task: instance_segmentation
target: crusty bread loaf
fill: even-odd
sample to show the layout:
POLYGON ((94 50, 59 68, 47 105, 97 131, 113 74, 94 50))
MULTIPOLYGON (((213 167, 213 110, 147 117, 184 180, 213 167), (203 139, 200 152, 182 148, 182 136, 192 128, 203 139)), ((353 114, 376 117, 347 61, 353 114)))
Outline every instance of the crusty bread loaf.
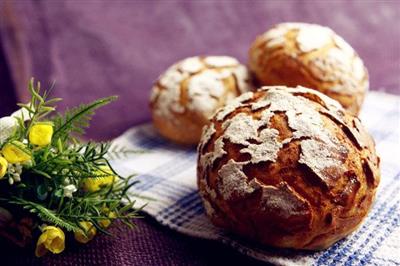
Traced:
POLYGON ((230 100, 241 94, 251 89, 248 71, 246 67, 242 65, 234 58, 226 56, 207 56, 203 57, 193 57, 185 59, 173 65, 163 74, 160 77, 152 89, 150 104, 154 125, 161 135, 175 142, 185 144, 197 144, 200 138, 202 127, 207 124, 210 116, 220 107, 230 100))
POLYGON ((370 209, 380 178, 379 159, 376 154, 373 140, 361 124, 359 119, 345 111, 337 102, 317 91, 301 87, 293 88, 279 87, 263 87, 258 91, 245 93, 218 111, 204 130, 198 148, 198 186, 207 213, 214 224, 248 238, 273 246, 300 249, 324 249, 355 230, 370 209))
POLYGON ((250 49, 249 67, 262 85, 278 85, 295 86, 300 85, 315 89, 337 100, 350 112, 357 115, 363 102, 365 94, 369 87, 368 74, 361 59, 349 44, 328 28, 313 24, 299 23, 283 23, 277 25, 263 34, 256 38, 250 49))

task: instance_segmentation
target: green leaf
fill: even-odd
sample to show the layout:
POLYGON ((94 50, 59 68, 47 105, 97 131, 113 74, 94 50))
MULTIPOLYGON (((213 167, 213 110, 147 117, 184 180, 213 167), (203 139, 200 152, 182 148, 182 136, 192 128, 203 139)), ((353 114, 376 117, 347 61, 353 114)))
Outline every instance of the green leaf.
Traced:
POLYGON ((32 169, 33 172, 43 176, 49 179, 53 178, 50 176, 50 175, 43 171, 36 169, 32 169))
POLYGON ((64 193, 63 195, 63 189, 59 189, 55 191, 54 194, 56 196, 60 198, 63 197, 64 193))
POLYGON ((19 205, 30 212, 37 215, 43 222, 47 222, 66 229, 68 231, 70 231, 75 232, 79 230, 79 227, 75 224, 68 221, 69 220, 62 219, 53 211, 39 204, 25 200, 15 198, 8 203, 19 205))
POLYGON ((89 122, 94 114, 95 110, 116 100, 117 98, 116 96, 112 96, 93 101, 92 103, 87 104, 83 104, 78 107, 67 110, 63 116, 59 114, 54 118, 55 128, 54 132, 53 139, 58 140, 56 139, 60 138, 64 141, 70 133, 84 134, 84 129, 89 126, 89 122))

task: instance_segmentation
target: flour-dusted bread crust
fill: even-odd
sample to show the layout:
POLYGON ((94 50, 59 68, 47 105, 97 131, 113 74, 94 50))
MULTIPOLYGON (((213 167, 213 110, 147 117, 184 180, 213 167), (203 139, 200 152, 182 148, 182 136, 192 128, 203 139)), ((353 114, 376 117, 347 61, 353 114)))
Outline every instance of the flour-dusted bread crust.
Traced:
POLYGON ((302 87, 292 88, 280 87, 263 87, 258 91, 245 93, 218 111, 204 130, 198 148, 198 186, 207 213, 214 224, 245 237, 271 246, 301 249, 324 249, 355 230, 367 213, 372 203, 380 178, 379 159, 376 154, 373 140, 361 124, 359 119, 345 111, 338 102, 316 91, 302 87))
POLYGON ((368 73, 361 59, 349 44, 329 28, 314 24, 298 23, 283 23, 277 25, 263 34, 257 37, 253 43, 249 52, 249 67, 262 85, 278 85, 295 86, 300 85, 315 89, 340 102, 344 108, 356 115, 358 114, 369 86, 368 73))
POLYGON ((200 138, 202 127, 207 124, 211 115, 220 107, 230 100, 243 93, 251 90, 250 79, 248 71, 246 67, 242 65, 234 58, 226 56, 206 56, 204 57, 191 57, 183 60, 173 65, 164 72, 160 77, 152 89, 150 104, 154 125, 161 135, 175 142, 185 144, 197 144, 200 138))

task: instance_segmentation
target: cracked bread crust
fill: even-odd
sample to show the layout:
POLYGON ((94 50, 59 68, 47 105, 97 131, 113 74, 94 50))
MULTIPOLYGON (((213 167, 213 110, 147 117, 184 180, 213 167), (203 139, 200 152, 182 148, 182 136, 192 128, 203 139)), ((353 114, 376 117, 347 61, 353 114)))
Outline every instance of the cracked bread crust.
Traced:
POLYGON ((356 116, 359 112, 369 85, 368 73, 361 59, 350 45, 329 28, 314 24, 300 23, 283 23, 275 26, 263 34, 257 37, 253 43, 249 52, 249 68, 254 73, 261 85, 276 85, 295 86, 299 85, 315 89, 340 102, 343 107, 356 116))
POLYGON ((358 118, 349 114, 334 100, 316 91, 302 87, 292 88, 280 87, 263 87, 257 91, 245 93, 221 109, 213 116, 209 125, 204 128, 202 137, 198 147, 198 165, 197 170, 198 186, 207 214, 214 224, 245 237, 271 246, 301 249, 324 249, 355 230, 367 213, 372 203, 380 179, 379 158, 376 154, 373 140, 361 124, 358 118))
POLYGON ((167 69, 167 71, 161 75, 153 87, 150 100, 150 107, 152 112, 153 122, 157 130, 165 137, 175 142, 183 144, 197 144, 200 138, 202 127, 207 124, 210 116, 220 107, 230 100, 243 93, 252 89, 250 81, 250 77, 246 67, 242 65, 234 58, 226 56, 207 56, 203 57, 190 57, 178 62, 167 69))

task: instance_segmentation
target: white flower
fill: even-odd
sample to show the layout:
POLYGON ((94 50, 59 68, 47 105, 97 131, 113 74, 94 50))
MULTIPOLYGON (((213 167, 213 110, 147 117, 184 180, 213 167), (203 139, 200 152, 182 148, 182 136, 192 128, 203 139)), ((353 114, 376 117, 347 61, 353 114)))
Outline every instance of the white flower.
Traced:
POLYGON ((15 164, 15 171, 20 174, 22 173, 22 168, 23 168, 21 164, 15 164))
POLYGON ((75 185, 71 184, 72 185, 68 185, 63 187, 63 191, 64 197, 67 197, 72 198, 73 196, 72 194, 77 191, 77 189, 75 185))
POLYGON ((0 118, 0 145, 2 144, 9 138, 14 134, 19 125, 18 124, 17 118, 20 118, 24 120, 22 121, 26 121, 30 119, 29 111, 24 108, 22 108, 18 110, 11 114, 11 116, 7 116, 0 118))
MULTIPOLYGON (((70 181, 68 177, 66 177, 63 181, 63 185, 66 186, 70 184, 70 181)), ((63 175, 67 175, 68 171, 69 170, 66 169, 62 169, 61 172, 63 175), (67 170, 67 172, 65 171, 66 170, 67 170)))
POLYGON ((17 120, 15 118, 8 116, 0 118, 0 145, 2 144, 9 138, 14 134, 18 126, 17 120))
POLYGON ((8 180, 10 185, 14 184, 16 182, 20 182, 21 180, 21 176, 20 176, 22 172, 22 165, 17 163, 18 164, 8 164, 8 168, 9 178, 8 180))
POLYGON ((20 118, 24 121, 26 121, 30 119, 30 115, 29 111, 25 108, 21 108, 10 115, 12 116, 10 117, 16 118, 20 118))
POLYGON ((20 182, 21 180, 20 174, 16 173, 15 172, 12 176, 12 178, 13 178, 15 182, 20 182))

